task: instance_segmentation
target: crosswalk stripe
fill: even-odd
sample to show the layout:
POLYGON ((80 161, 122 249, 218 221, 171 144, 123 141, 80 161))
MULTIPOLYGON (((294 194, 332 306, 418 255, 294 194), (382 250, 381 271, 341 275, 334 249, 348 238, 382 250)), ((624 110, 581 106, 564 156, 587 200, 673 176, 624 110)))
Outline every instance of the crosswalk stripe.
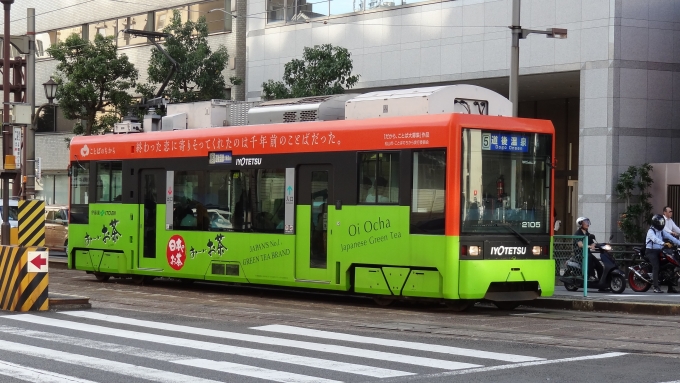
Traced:
POLYGON ((544 358, 492 352, 439 345, 405 341, 378 338, 325 331, 284 325, 267 325, 251 328, 258 330, 279 333, 335 340, 402 348, 463 356, 504 361, 509 362, 524 362, 545 360, 544 358))
POLYGON ((280 346, 298 348, 308 350, 338 354, 369 359, 388 361, 434 368, 448 370, 482 367, 481 365, 421 357, 385 352, 342 346, 284 339, 207 329, 142 320, 82 311, 60 312, 63 314, 83 318, 99 320, 108 322, 163 330, 203 336, 280 346))
POLYGON ((272 361, 322 369, 381 378, 412 375, 413 373, 356 364, 288 354, 257 349, 253 349, 181 338, 146 333, 87 324, 43 317, 27 314, 19 314, 1 317, 7 319, 91 333, 175 346, 242 356, 272 361))
POLYGON ((70 353, 18 343, 0 340, 0 350, 4 350, 9 352, 47 359, 105 371, 142 379, 165 383, 186 383, 187 381, 199 383, 218 383, 217 381, 176 373, 125 363, 82 355, 70 353))
MULTIPOLYGON (((187 357, 183 355, 116 344, 74 337, 46 332, 6 326, 0 326, 0 332, 15 335, 87 348, 156 360, 228 373, 286 383, 340 383, 338 381, 275 370, 234 363, 187 357)), ((42 383, 42 379, 37 381, 42 383)))
POLYGON ((37 383, 97 383, 92 381, 69 376, 44 370, 37 369, 8 362, 0 361, 0 375, 3 375, 20 380, 37 383))

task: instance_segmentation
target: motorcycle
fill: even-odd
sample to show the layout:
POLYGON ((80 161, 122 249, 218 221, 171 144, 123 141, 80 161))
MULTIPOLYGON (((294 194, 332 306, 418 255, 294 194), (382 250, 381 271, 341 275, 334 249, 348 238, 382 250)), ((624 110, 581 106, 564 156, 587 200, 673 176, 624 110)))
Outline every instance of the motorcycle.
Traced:
MULTIPOLYGON (((664 285, 677 286, 678 279, 680 278, 680 249, 673 247, 672 248, 664 247, 660 254, 659 282, 660 285, 664 285)), ((632 290, 638 292, 646 292, 651 288, 653 283, 652 278, 652 267, 645 255, 642 254, 642 249, 637 247, 632 249, 636 252, 636 258, 642 259, 642 262, 637 265, 629 267, 630 272, 628 278, 629 284, 632 290)))
MULTIPOLYGON (((610 289, 613 293, 620 294, 626 289, 626 276, 624 272, 619 269, 615 261, 609 252, 611 248, 610 244, 600 243, 595 243, 595 248, 592 252, 600 254, 600 261, 603 265, 603 272, 596 281, 587 281, 587 288, 595 288, 599 290, 605 290, 610 289)), ((560 280, 568 291, 577 291, 583 284, 584 273, 582 271, 582 263, 581 256, 575 255, 565 262, 565 267, 560 270, 560 280)), ((591 234, 591 238, 595 241, 595 236, 591 234)), ((612 236, 609 241, 614 237, 612 236)))

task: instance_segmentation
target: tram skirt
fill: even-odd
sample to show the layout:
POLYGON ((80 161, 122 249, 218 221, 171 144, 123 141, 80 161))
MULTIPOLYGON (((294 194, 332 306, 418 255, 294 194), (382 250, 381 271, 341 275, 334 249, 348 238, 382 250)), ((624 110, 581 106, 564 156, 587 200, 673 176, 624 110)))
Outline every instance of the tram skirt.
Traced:
POLYGON ((45 311, 49 309, 48 291, 47 248, 43 247, 0 246, 0 309, 4 310, 24 312, 29 311, 45 311))

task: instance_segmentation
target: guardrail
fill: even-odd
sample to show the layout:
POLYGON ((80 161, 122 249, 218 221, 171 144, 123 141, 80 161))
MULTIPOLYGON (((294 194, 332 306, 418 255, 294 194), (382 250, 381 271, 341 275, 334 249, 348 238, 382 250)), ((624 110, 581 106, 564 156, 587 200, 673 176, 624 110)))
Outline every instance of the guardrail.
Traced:
POLYGON ((565 276, 574 278, 574 280, 583 279, 583 285, 584 297, 587 297, 587 286, 588 278, 584 276, 583 270, 588 270, 588 236, 562 235, 555 235, 553 245, 553 255, 556 267, 555 274, 558 277, 565 276), (576 257, 574 250, 574 244, 581 240, 585 245, 582 249, 582 256, 576 257), (578 266, 580 263, 580 269, 578 266))

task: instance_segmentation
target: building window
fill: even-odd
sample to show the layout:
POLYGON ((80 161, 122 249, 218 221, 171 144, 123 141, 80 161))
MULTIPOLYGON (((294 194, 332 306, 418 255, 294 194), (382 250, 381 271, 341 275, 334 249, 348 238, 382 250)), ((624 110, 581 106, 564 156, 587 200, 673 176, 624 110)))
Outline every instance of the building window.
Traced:
MULTIPOLYGON (((54 37, 52 40, 52 44, 56 44, 58 42, 63 42, 69 37, 74 34, 82 37, 82 26, 77 26, 75 27, 67 28, 55 31, 54 33, 54 37)), ((53 32, 48 32, 51 34, 53 32)))
POLYGON ((117 27, 117 20, 107 20, 94 23, 88 25, 88 35, 89 41, 94 42, 96 35, 100 35, 103 37, 107 37, 111 36, 115 38, 117 35, 118 28, 117 27))
POLYGON ((393 152, 376 152, 372 153, 359 153, 359 195, 358 202, 369 204, 394 204, 398 203, 399 191, 399 153, 393 152))
POLYGON ((413 160, 411 216, 411 234, 444 234, 445 189, 446 179, 446 150, 426 150, 413 152, 413 160))
POLYGON ((187 5, 182 7, 179 7, 155 12, 155 30, 158 32, 163 32, 164 28, 171 24, 173 16, 173 12, 176 10, 180 12, 180 18, 182 23, 186 22, 188 18, 188 9, 187 5))
POLYGON ((122 198, 122 162, 118 161, 116 162, 98 162, 96 165, 96 202, 121 202, 122 198))
POLYGON ((36 34, 36 58, 46 58, 50 56, 47 53, 47 49, 59 42, 63 42, 70 36, 73 34, 77 34, 77 35, 82 37, 82 26, 75 26, 77 27, 68 28, 36 34))
MULTIPOLYGON (((285 0, 267 0, 267 14, 268 22, 272 23, 273 22, 277 22, 284 21, 285 10, 286 4, 285 0)), ((293 9, 291 8, 289 12, 293 9)))
POLYGON ((232 16, 222 11, 231 12, 230 2, 226 0, 217 0, 204 3, 200 3, 195 5, 190 6, 189 14, 192 21, 196 22, 201 16, 205 16, 209 34, 230 31, 232 26, 232 16), (216 11, 209 12, 214 9, 216 11))
MULTIPOLYGON (((118 30, 121 31, 125 29, 146 30, 152 30, 148 22, 148 16, 147 13, 123 18, 117 20, 118 24, 118 30)), ((121 47, 142 44, 148 43, 147 37, 141 37, 123 33, 118 33, 117 38, 117 45, 121 47)))
POLYGON ((267 22, 270 23, 285 21, 292 22, 303 22, 310 19, 325 17, 329 15, 340 15, 358 12, 377 10, 381 10, 416 3, 423 2, 429 0, 322 0, 318 1, 310 0, 267 0, 267 22))

